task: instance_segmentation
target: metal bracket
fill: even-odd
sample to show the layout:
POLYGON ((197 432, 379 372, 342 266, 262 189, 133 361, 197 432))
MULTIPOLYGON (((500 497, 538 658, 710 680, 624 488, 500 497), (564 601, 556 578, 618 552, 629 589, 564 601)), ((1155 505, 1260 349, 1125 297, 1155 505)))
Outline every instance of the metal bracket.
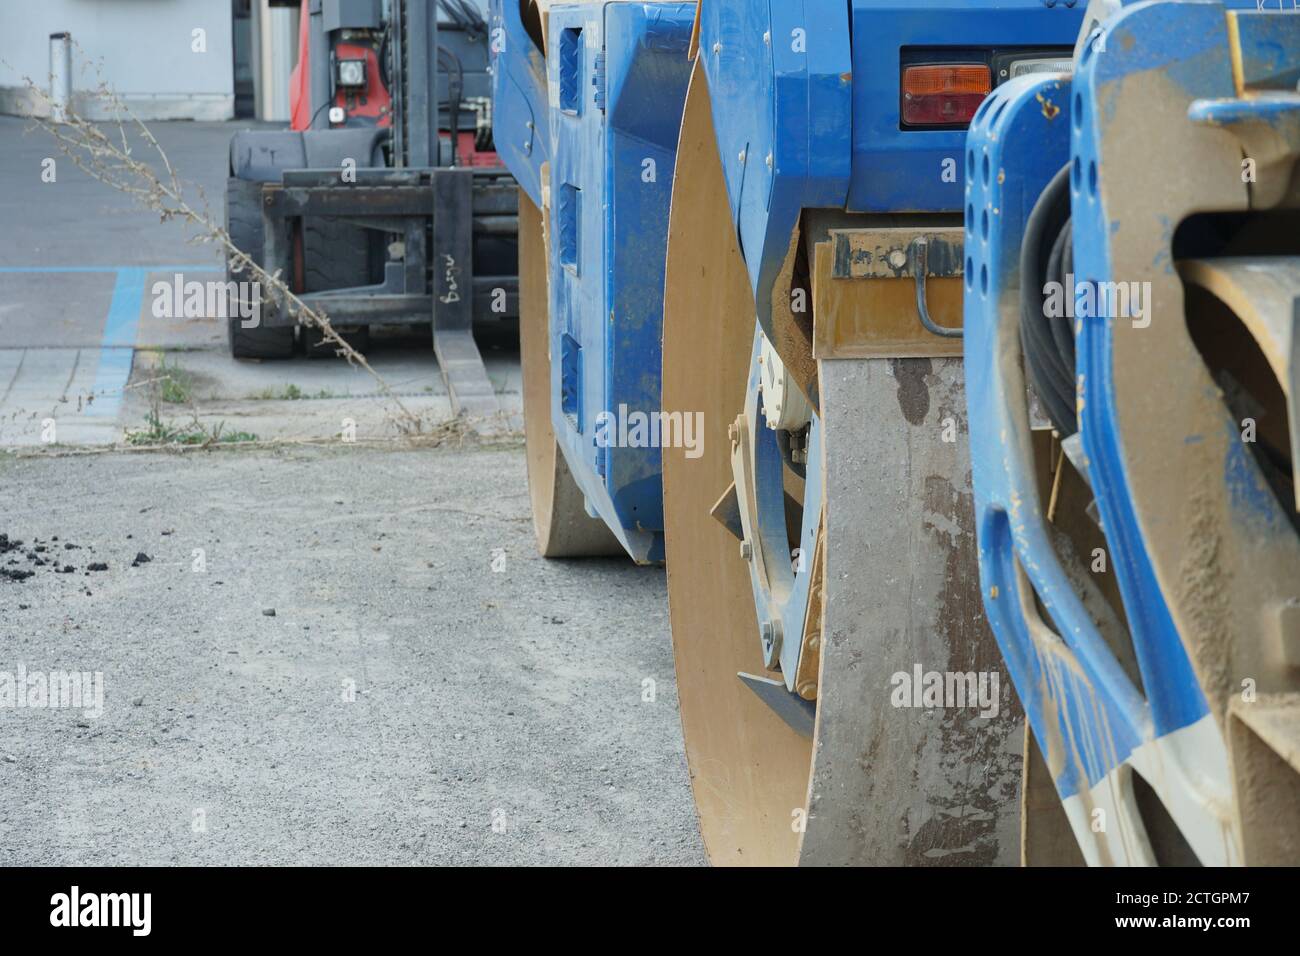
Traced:
POLYGON ((926 292, 926 282, 928 271, 929 245, 925 236, 919 236, 909 245, 909 258, 911 259, 916 288, 916 306, 921 323, 930 333, 947 338, 959 338, 963 336, 963 329, 959 327, 943 327, 934 322, 929 313, 926 292))
POLYGON ((960 296, 965 269, 963 226, 934 223, 919 223, 911 225, 829 230, 825 253, 818 251, 813 280, 815 304, 814 354, 817 358, 914 357, 961 354, 960 296), (820 281, 828 264, 830 282, 820 281), (930 281, 939 279, 939 286, 931 288, 930 281), (931 292, 937 309, 932 313, 931 292))
POLYGON ((833 229, 828 233, 833 245, 833 279, 904 279, 917 275, 915 248, 918 240, 926 245, 925 274, 930 278, 959 278, 964 276, 963 226, 884 227, 855 229, 833 229))
POLYGON ((742 672, 736 675, 751 690, 794 731, 804 737, 812 739, 815 724, 816 705, 814 701, 805 700, 786 689, 785 682, 742 672))

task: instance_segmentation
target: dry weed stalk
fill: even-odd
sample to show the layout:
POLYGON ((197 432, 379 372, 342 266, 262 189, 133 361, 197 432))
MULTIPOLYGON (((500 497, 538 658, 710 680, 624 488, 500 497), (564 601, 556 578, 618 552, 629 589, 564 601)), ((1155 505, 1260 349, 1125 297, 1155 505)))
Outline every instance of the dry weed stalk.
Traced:
MULTIPOLYGON (((203 204, 201 212, 187 200, 181 178, 152 132, 105 82, 99 67, 95 66, 98 85, 88 94, 106 103, 113 120, 108 123, 109 133, 77 114, 69 103, 64 124, 57 124, 35 115, 34 122, 53 137, 59 149, 76 167, 98 181, 133 198, 137 203, 158 213, 161 221, 182 220, 196 229, 192 242, 218 244, 229 263, 232 276, 242 276, 246 269, 262 286, 264 299, 287 305, 301 324, 317 328, 350 364, 361 367, 374 378, 385 397, 396 407, 395 425, 403 435, 419 435, 425 426, 421 417, 408 409, 366 359, 334 330, 326 314, 306 304, 277 273, 271 274, 234 245, 226 229, 212 219, 202 187, 193 186, 203 204), (152 166, 136 157, 128 138, 128 129, 136 131, 160 162, 164 172, 161 176, 152 166)), ((29 91, 48 107, 51 99, 30 77, 23 76, 29 91)))

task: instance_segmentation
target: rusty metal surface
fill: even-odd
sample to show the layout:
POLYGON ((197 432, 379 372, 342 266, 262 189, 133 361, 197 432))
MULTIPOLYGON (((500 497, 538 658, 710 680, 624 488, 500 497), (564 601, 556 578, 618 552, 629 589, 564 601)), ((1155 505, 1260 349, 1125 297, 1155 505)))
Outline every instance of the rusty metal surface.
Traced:
POLYGON ((1019 805, 1024 718, 981 610, 961 361, 921 359, 822 362, 821 372, 825 409, 826 539, 825 604, 818 720, 808 824, 800 861, 811 864, 980 865, 1019 863, 1019 805), (913 674, 918 664, 923 671, 998 674, 998 715, 982 718, 977 707, 894 707, 894 674, 913 674))
POLYGON ((834 229, 829 232, 833 247, 833 279, 910 278, 914 275, 910 247, 915 238, 922 235, 928 242, 927 275, 937 278, 961 277, 964 273, 963 244, 963 228, 932 229, 922 232, 906 228, 869 228, 845 230, 834 229))
MULTIPOLYGON (((835 278, 838 262, 835 239, 817 242, 813 250, 812 288, 814 308, 813 352, 818 360, 880 358, 934 358, 962 355, 962 340, 939 337, 924 329, 917 310, 915 280, 909 277, 869 278, 835 278)), ((927 283, 930 313, 941 326, 960 327, 962 323, 962 279, 958 277, 932 278, 927 283)), ((932 233, 928 231, 907 230, 909 236, 932 233)), ((846 267, 854 260, 845 258, 846 267)))
POLYGON ((772 292, 770 321, 764 324, 764 332, 796 384, 814 410, 818 408, 820 400, 817 370, 813 344, 813 305, 806 264, 801 262, 801 235, 797 230, 793 235, 779 274, 775 278, 772 292))

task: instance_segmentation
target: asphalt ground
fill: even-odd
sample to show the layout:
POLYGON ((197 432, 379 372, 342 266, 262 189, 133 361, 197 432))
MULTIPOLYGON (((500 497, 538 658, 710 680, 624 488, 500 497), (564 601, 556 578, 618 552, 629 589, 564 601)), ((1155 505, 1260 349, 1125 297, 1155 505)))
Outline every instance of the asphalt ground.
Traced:
MULTIPOLYGON (((23 119, 0 120, 0 427, 0 651, 0 864, 298 863, 685 864, 702 862, 678 724, 663 572, 620 561, 543 561, 533 545, 522 443, 509 433, 483 440, 454 421, 427 337, 417 330, 379 337, 367 355, 386 385, 341 361, 234 362, 227 354, 219 320, 156 317, 150 303, 153 283, 219 277, 215 252, 61 160, 50 139, 23 119), (203 448, 175 446, 176 436, 244 438, 203 448), (420 418, 423 439, 402 438, 407 413, 420 418), (44 160, 55 159, 57 180, 42 181, 44 160)), ((155 123, 152 128, 183 177, 201 187, 219 218, 228 140, 239 124, 155 123)), ((481 328, 479 342, 503 410, 519 409, 519 364, 513 329, 481 328)))

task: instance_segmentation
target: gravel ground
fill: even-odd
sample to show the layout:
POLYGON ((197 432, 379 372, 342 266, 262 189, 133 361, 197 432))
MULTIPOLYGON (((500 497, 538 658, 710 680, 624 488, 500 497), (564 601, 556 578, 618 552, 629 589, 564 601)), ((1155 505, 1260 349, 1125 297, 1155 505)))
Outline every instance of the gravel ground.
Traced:
POLYGON ((0 569, 36 571, 24 581, 0 579, 0 672, 102 671, 103 715, 70 708, 0 708, 0 864, 694 864, 703 862, 682 752, 662 573, 620 561, 548 562, 536 556, 529 520, 522 447, 397 449, 335 446, 206 452, 17 457, 0 454, 0 533, 25 543, 0 557, 0 569), (654 681, 654 701, 643 701, 646 679, 654 681))

